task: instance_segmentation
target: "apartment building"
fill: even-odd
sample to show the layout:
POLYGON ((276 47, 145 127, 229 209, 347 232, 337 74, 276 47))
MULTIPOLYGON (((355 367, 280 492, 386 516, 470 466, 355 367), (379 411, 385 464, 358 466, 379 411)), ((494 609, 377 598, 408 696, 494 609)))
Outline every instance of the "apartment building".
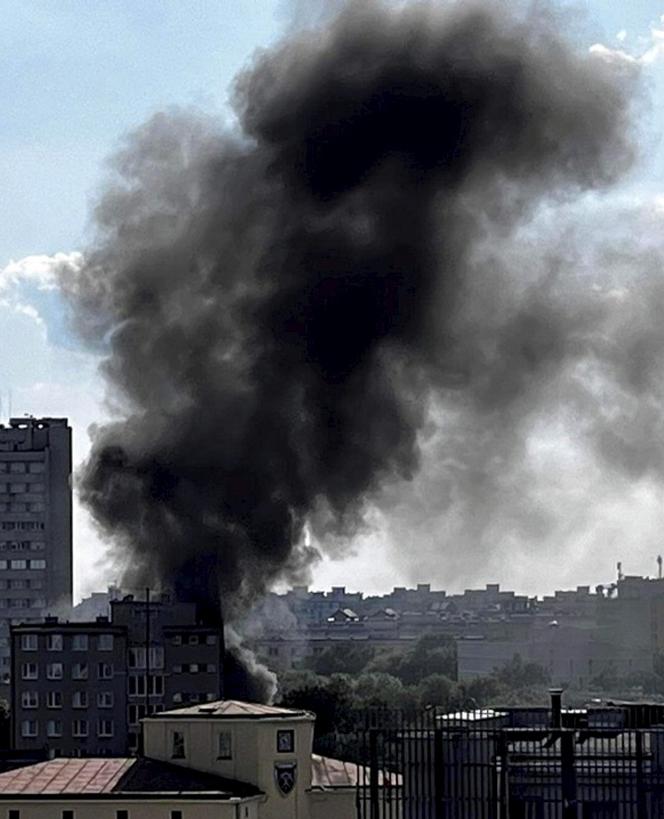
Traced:
POLYGON ((140 720, 149 715, 174 707, 219 699, 223 692, 223 633, 221 624, 211 625, 198 620, 195 604, 175 601, 167 593, 156 597, 128 595, 121 600, 110 601, 112 624, 125 628, 127 635, 127 713, 129 750, 134 751, 138 748, 140 720))
POLYGON ((50 617, 42 624, 28 624, 12 627, 13 680, 12 685, 12 723, 14 747, 23 750, 47 749, 57 756, 106 756, 123 754, 127 746, 127 721, 123 718, 126 707, 127 669, 127 634, 124 628, 111 625, 106 617, 90 623, 60 623, 56 617, 50 617))
POLYGON ((156 599, 138 600, 132 595, 111 603, 111 619, 99 616, 95 622, 60 622, 57 617, 48 617, 43 623, 12 626, 12 727, 15 746, 20 749, 50 748, 65 756, 99 756, 138 752, 140 723, 143 718, 173 707, 218 700, 223 690, 223 641, 222 628, 197 621, 195 606, 174 602, 163 594, 156 599))
POLYGON ((72 476, 71 429, 66 418, 11 418, 8 426, 0 425, 0 679, 7 683, 9 675, 9 627, 12 622, 35 622, 57 607, 70 607, 72 602, 72 476))

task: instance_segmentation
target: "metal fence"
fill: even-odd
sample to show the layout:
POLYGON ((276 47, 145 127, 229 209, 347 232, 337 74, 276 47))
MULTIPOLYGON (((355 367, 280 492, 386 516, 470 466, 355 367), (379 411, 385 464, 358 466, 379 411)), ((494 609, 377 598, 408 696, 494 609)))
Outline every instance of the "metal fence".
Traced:
POLYGON ((611 707, 602 709, 569 711, 556 715, 544 709, 497 709, 445 715, 433 710, 418 714, 379 712, 369 714, 358 736, 358 772, 357 811, 359 819, 651 819, 664 818, 664 715, 660 707, 640 712, 633 708, 611 707))

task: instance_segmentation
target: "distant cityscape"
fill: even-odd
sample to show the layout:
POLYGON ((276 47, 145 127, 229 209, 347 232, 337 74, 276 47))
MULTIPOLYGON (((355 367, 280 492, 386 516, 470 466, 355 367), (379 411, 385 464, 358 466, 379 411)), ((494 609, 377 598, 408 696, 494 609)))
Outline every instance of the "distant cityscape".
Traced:
POLYGON ((623 575, 619 566, 616 581, 609 586, 580 586, 573 590, 560 590, 541 598, 519 595, 494 584, 456 594, 430 588, 430 584, 419 584, 414 588, 397 587, 383 596, 368 596, 336 586, 326 593, 298 586, 283 594, 269 594, 250 616, 245 629, 259 658, 277 672, 293 669, 335 644, 365 645, 377 651, 400 651, 426 634, 448 635, 456 641, 458 680, 465 680, 492 672, 517 656, 544 667, 553 684, 582 687, 603 675, 622 677, 653 671, 653 663, 664 647, 664 580, 623 575))

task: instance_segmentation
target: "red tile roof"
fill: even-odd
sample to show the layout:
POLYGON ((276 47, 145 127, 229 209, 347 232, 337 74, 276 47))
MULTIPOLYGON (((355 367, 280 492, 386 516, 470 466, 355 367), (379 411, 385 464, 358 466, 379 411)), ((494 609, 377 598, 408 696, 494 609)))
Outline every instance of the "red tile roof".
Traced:
POLYGON ((84 758, 78 759, 58 758, 0 774, 0 802, 7 798, 26 798, 36 796, 47 798, 59 795, 81 798, 93 795, 115 798, 135 794, 145 794, 178 793, 181 797, 203 795, 220 799, 253 797, 261 792, 254 786, 181 766, 145 758, 84 758))
POLYGON ((300 719, 304 718, 313 719, 313 715, 306 711, 262 704, 235 700, 220 700, 161 712, 148 718, 160 720, 176 717, 239 718, 249 718, 254 719, 259 718, 300 719))
MULTIPOLYGON (((352 763, 312 754, 312 786, 320 788, 355 787, 359 782, 369 784, 369 769, 352 763)), ((401 776, 395 773, 389 774, 379 770, 378 777, 378 786, 389 785, 396 785, 401 783, 401 776)))
POLYGON ((10 793, 51 794, 106 793, 111 792, 119 780, 137 760, 128 758, 118 758, 106 759, 102 758, 74 759, 58 758, 0 774, 0 794, 10 793))

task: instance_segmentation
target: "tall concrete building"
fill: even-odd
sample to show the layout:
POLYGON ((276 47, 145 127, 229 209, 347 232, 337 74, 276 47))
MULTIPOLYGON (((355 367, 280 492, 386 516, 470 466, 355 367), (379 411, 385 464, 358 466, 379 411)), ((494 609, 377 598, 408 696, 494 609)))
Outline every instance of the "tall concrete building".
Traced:
POLYGON ((13 623, 38 621, 51 611, 70 607, 72 603, 72 450, 71 429, 66 418, 25 418, 11 418, 8 426, 0 425, 0 679, 7 683, 10 669, 9 646, 9 626, 13 623))

